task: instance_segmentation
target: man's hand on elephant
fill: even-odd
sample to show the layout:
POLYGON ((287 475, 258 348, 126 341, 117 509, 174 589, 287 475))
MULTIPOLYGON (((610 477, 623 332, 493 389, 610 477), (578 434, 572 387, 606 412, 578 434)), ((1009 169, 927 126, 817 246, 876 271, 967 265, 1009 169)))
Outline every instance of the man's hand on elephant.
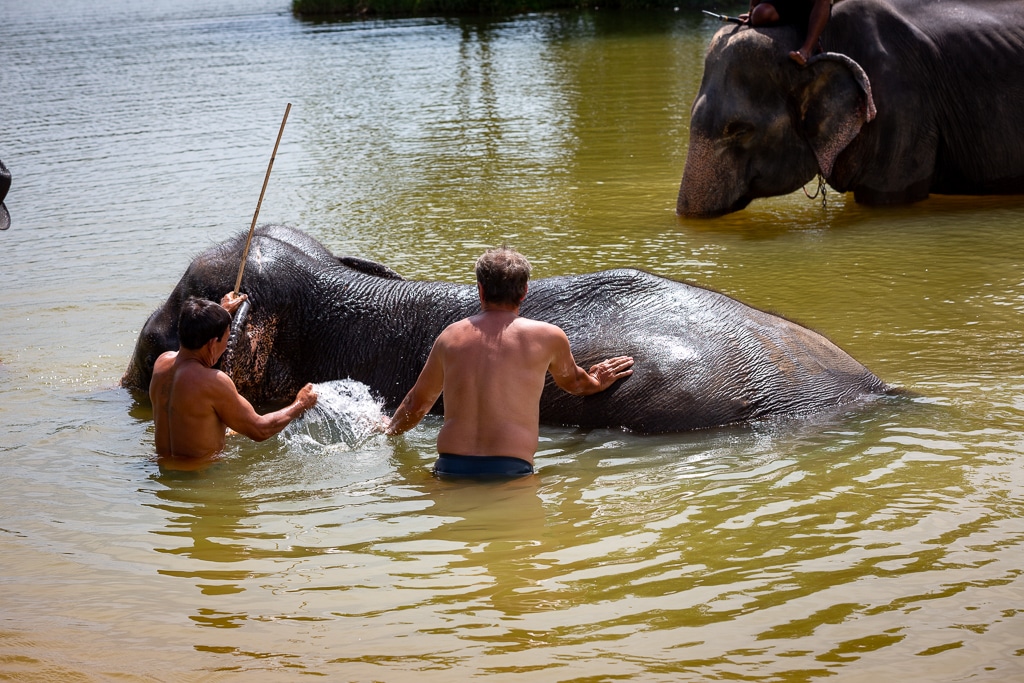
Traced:
POLYGON ((608 359, 591 367, 589 373, 601 386, 601 390, 605 389, 621 378, 631 375, 634 362, 633 357, 623 356, 608 359))
POLYGON ((220 304, 229 314, 234 315, 235 311, 240 307, 243 302, 247 300, 247 294, 243 294, 237 295, 232 292, 229 292, 222 297, 220 304))

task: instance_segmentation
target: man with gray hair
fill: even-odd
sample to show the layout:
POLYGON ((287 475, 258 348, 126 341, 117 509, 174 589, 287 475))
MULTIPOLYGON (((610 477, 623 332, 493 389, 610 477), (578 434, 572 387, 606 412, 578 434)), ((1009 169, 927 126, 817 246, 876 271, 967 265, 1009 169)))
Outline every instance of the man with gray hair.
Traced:
POLYGON ((438 458, 434 470, 437 475, 485 477, 514 477, 532 474, 539 433, 539 403, 548 372, 560 388, 577 396, 601 392, 632 372, 633 358, 624 356, 608 359, 591 367, 589 373, 575 363, 566 334, 556 325, 520 317, 519 308, 526 295, 531 266, 525 257, 508 246, 486 251, 476 262, 477 283, 482 312, 449 325, 436 339, 420 375, 385 428, 388 435, 400 434, 417 425, 444 392, 444 422, 437 439, 438 458))

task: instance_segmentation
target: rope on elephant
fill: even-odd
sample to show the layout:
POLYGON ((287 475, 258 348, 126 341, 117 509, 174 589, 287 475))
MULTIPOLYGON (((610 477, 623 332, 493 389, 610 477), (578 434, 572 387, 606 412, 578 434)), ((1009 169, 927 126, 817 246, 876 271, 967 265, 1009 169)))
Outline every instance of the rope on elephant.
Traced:
POLYGON ((314 384, 313 388, 318 395, 317 403, 284 429, 281 435, 288 441, 297 444, 342 447, 346 450, 357 450, 371 438, 381 433, 380 425, 384 416, 383 401, 374 397, 367 385, 350 379, 343 379, 314 384))
POLYGON ((802 186, 802 190, 807 197, 812 200, 816 198, 820 195, 822 207, 823 210, 827 208, 827 187, 825 178, 819 173, 817 176, 817 188, 813 196, 806 191, 806 185, 802 186))

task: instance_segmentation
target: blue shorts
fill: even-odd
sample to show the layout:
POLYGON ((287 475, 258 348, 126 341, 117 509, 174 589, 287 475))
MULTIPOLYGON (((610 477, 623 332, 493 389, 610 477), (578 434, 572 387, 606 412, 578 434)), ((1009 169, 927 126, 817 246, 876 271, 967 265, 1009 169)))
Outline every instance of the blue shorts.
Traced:
POLYGON ((493 478, 512 478, 530 475, 534 473, 533 466, 528 462, 520 458, 509 456, 474 456, 440 453, 433 469, 434 475, 450 477, 493 478))

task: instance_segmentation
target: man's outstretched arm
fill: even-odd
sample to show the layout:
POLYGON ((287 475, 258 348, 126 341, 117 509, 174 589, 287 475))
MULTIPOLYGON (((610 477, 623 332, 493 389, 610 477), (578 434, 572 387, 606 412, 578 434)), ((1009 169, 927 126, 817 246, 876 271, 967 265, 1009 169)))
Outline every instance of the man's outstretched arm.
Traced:
POLYGON ((442 392, 444 377, 440 354, 436 342, 415 384, 405 397, 390 420, 384 419, 385 435, 396 435, 404 433, 417 425, 433 406, 442 392))
POLYGON ((292 421, 298 417, 317 402, 318 397, 310 384, 305 385, 298 393, 294 401, 284 408, 264 415, 258 414, 249 402, 238 393, 232 380, 226 374, 220 373, 217 378, 218 384, 215 408, 221 420, 228 428, 258 442, 263 441, 280 432, 292 421))

